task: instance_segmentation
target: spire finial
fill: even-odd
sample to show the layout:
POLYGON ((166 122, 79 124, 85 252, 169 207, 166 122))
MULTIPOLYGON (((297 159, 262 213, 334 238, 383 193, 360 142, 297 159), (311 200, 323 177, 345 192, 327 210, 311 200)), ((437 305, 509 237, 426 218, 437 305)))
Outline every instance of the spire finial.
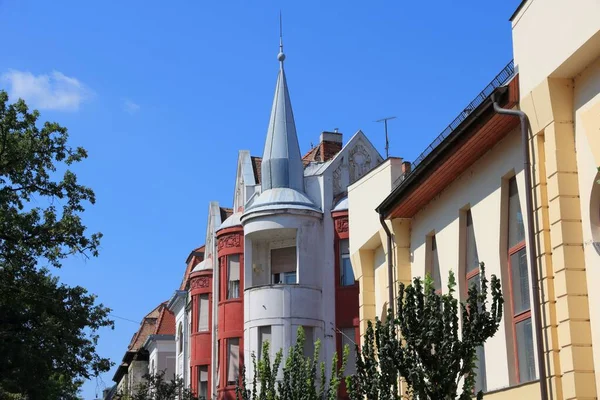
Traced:
POLYGON ((282 36, 283 38, 282 31, 282 14, 280 9, 279 18, 280 43, 279 46, 279 52, 277 57, 281 64, 281 66, 283 66, 283 62, 285 59, 285 55, 283 52, 283 41, 282 36))

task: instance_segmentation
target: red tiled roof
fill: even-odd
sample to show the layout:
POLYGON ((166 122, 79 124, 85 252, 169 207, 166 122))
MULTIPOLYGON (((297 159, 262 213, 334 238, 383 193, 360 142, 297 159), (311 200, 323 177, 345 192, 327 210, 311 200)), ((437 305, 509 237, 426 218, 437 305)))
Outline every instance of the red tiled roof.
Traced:
POLYGON ((251 156, 251 160, 255 179, 256 183, 259 184, 261 183, 261 169, 262 159, 261 157, 251 156))
POLYGON ((128 347, 128 351, 136 352, 140 349, 146 340, 149 335, 154 333, 155 328, 159 315, 160 317, 161 309, 165 308, 165 303, 162 303, 145 316, 138 331, 134 335, 128 347))
POLYGON ((303 162, 305 166, 309 163, 314 161, 321 162, 325 162, 331 160, 342 148, 342 142, 325 141, 321 141, 318 145, 307 152, 303 157, 303 162))
POLYGON ((171 335, 175 335, 175 317, 173 312, 169 310, 166 306, 167 303, 165 301, 161 310, 160 316, 158 319, 154 333, 154 334, 171 335))
POLYGON ((204 252, 206 246, 202 245, 191 252, 186 261, 186 268, 179 290, 185 290, 189 276, 194 267, 200 262, 204 260, 204 252), (200 256, 199 254, 203 254, 200 256))

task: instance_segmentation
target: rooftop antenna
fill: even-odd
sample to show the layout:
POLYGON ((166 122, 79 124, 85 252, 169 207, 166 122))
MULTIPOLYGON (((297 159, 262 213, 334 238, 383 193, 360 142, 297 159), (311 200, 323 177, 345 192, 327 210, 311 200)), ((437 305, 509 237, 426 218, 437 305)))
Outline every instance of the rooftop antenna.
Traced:
POLYGON ((285 59, 285 55, 283 52, 283 41, 282 36, 283 38, 282 29, 282 14, 280 9, 279 18, 279 33, 280 39, 279 50, 278 59, 281 63, 281 67, 283 67, 283 62, 285 59))
POLYGON ((374 122, 382 122, 384 123, 385 137, 385 143, 386 159, 389 158, 389 143, 388 134, 387 121, 390 120, 397 118, 394 116, 390 117, 388 117, 380 119, 374 122))

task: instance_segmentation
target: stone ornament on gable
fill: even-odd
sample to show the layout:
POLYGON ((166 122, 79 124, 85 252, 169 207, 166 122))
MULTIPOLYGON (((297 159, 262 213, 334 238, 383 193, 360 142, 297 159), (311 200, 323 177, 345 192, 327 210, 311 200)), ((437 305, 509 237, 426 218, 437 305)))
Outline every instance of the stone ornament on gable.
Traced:
POLYGON ((350 175, 351 183, 356 181, 366 174, 370 170, 371 166, 371 157, 369 153, 365 147, 361 144, 357 144, 354 148, 350 150, 349 164, 350 168, 350 175))
POLYGON ((342 191, 342 184, 341 182, 342 178, 341 174, 342 170, 343 159, 342 159, 338 166, 333 172, 333 182, 334 196, 342 191))
POLYGON ((224 248, 239 247, 240 245, 240 235, 238 234, 229 234, 219 239, 218 244, 218 249, 220 250, 224 248))

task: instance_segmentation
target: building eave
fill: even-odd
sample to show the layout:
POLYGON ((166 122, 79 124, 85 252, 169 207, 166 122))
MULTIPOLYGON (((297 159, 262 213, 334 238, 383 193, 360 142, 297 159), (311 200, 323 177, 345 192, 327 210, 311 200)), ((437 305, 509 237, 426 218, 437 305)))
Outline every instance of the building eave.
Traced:
POLYGON ((185 298, 187 295, 187 291, 185 290, 176 290, 173 295, 169 300, 167 306, 170 311, 175 312, 178 305, 180 301, 185 304, 185 298))
POLYGON ((161 341, 161 340, 165 341, 170 340, 175 340, 175 335, 159 334, 153 334, 148 336, 142 347, 145 349, 148 349, 148 347, 151 343, 152 342, 161 341))
POLYGON ((516 16, 521 10, 524 6, 529 0, 522 0, 520 4, 519 4, 517 8, 511 16, 510 15, 509 21, 511 21, 511 23, 516 16))
POLYGON ((449 185, 451 181, 440 182, 432 177, 441 170, 445 171, 454 179, 476 161, 480 156, 518 124, 518 120, 508 117, 495 114, 493 110, 493 105, 490 99, 492 93, 500 94, 501 104, 506 107, 514 107, 518 102, 518 78, 516 77, 507 82, 507 86, 501 86, 493 89, 479 105, 459 124, 425 156, 411 172, 404 176, 400 182, 375 210, 385 218, 410 218, 436 195, 449 185), (486 141, 482 139, 469 155, 468 159, 463 162, 449 164, 452 155, 457 154, 467 144, 473 145, 472 137, 486 133, 486 141))

